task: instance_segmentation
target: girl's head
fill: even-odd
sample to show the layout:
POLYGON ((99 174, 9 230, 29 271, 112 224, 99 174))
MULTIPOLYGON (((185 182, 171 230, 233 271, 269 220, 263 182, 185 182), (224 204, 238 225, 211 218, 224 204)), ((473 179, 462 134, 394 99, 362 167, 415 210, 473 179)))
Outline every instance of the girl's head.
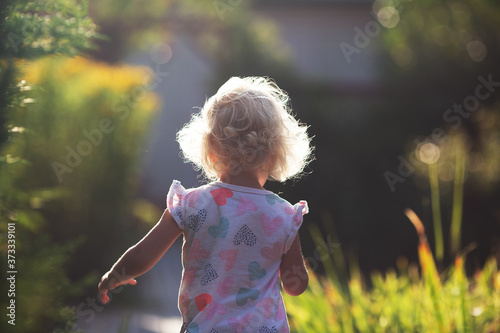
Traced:
POLYGON ((177 139, 180 145, 184 158, 203 170, 209 179, 215 179, 223 175, 233 175, 243 171, 268 174, 270 178, 282 181, 300 174, 311 159, 311 148, 306 126, 298 122, 290 113, 287 94, 273 82, 266 78, 258 77, 237 78, 233 77, 220 87, 216 94, 207 100, 203 108, 177 134, 177 139))

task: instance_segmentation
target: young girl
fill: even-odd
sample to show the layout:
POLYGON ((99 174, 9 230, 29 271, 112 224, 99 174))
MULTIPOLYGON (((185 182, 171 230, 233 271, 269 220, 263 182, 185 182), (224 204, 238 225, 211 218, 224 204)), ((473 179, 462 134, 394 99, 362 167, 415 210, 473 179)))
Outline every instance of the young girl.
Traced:
POLYGON ((218 91, 177 135, 184 158, 199 167, 212 182, 199 188, 187 189, 174 180, 167 195, 167 208, 156 226, 138 243, 129 249, 101 279, 98 287, 102 303, 108 303, 107 291, 121 285, 138 283, 134 278, 150 270, 182 232, 184 238, 182 258, 183 271, 179 294, 179 307, 184 323, 180 332, 222 333, 227 332, 290 332, 280 290, 279 277, 284 291, 293 296, 301 294, 308 286, 308 274, 305 267, 297 233, 302 223, 302 215, 309 212, 305 200, 293 205, 263 187, 268 179, 283 181, 300 174, 311 158, 311 148, 305 125, 299 124, 291 115, 288 106, 288 96, 269 79, 256 77, 242 78, 232 77, 218 91))

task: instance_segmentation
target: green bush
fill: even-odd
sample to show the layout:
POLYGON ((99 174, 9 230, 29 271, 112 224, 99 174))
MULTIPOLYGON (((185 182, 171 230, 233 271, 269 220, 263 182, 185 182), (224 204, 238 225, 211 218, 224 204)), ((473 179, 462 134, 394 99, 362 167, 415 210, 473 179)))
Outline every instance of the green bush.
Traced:
MULTIPOLYGON (((107 265, 107 255, 98 253, 106 242, 126 242, 127 223, 133 194, 135 168, 147 126, 156 107, 156 98, 147 90, 147 80, 152 77, 142 69, 125 66, 109 66, 80 58, 48 57, 35 61, 18 60, 22 58, 36 58, 49 54, 62 54, 73 55, 91 46, 90 40, 95 34, 95 26, 85 15, 85 2, 56 1, 12 1, 2 9, 7 18, 1 25, 2 39, 0 78, 3 93, 1 97, 0 178, 0 214, 2 265, 7 270, 17 271, 14 289, 10 288, 8 280, 3 279, 0 285, 4 291, 12 291, 12 295, 0 303, 5 310, 11 300, 15 300, 16 328, 19 332, 60 331, 71 331, 75 311, 63 305, 72 299, 80 299, 85 285, 95 284, 96 274, 95 269, 107 265), (7 234, 8 226, 15 230, 15 254, 7 234), (8 261, 8 254, 15 255, 15 261, 8 261)), ((2 332, 15 327, 2 320, 2 332)))
MULTIPOLYGON (((116 253, 101 253, 110 241, 119 247, 130 242, 129 232, 137 231, 130 222, 138 163, 144 138, 157 105, 156 96, 147 89, 148 80, 153 77, 143 69, 129 66, 112 66, 80 58, 49 57, 34 61, 18 61, 16 65, 20 72, 19 89, 26 92, 11 111, 9 120, 11 139, 1 152, 0 189, 2 215, 0 222, 3 230, 7 230, 7 223, 16 223, 17 294, 16 299, 17 328, 24 333, 52 330, 59 322, 62 326, 69 313, 62 304, 72 298, 79 299, 88 280, 94 287, 98 269, 107 266, 116 253)), ((7 245, 3 242, 2 248, 6 253, 7 245)))

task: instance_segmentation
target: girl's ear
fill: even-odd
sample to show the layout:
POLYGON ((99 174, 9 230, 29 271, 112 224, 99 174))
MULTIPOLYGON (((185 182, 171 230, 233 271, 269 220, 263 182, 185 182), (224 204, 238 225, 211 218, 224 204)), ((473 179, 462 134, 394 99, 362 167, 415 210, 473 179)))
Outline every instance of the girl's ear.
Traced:
POLYGON ((213 139, 212 135, 208 135, 207 141, 208 143, 208 156, 211 163, 215 163, 217 159, 217 157, 214 151, 214 148, 213 139))
POLYGON ((214 150, 210 150, 208 154, 209 156, 210 161, 211 163, 215 163, 216 161, 216 156, 214 152, 212 151, 214 150))

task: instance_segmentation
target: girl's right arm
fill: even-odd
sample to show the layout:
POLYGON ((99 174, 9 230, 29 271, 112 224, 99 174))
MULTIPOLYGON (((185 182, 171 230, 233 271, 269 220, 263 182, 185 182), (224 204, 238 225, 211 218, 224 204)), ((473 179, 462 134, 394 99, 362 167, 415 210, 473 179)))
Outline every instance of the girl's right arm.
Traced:
POLYGON ((160 259, 182 232, 170 213, 167 208, 163 214, 160 220, 149 232, 146 236, 135 245, 128 249, 106 274, 102 277, 98 287, 99 293, 101 300, 104 304, 110 300, 106 292, 124 284, 131 284, 135 286, 136 282, 134 278, 145 273, 153 267, 160 259))
POLYGON ((309 278, 307 270, 305 266, 300 244, 299 239, 299 235, 297 234, 288 252, 282 256, 282 260, 280 266, 280 275, 283 288, 288 295, 297 296, 304 292, 308 285, 309 278))

